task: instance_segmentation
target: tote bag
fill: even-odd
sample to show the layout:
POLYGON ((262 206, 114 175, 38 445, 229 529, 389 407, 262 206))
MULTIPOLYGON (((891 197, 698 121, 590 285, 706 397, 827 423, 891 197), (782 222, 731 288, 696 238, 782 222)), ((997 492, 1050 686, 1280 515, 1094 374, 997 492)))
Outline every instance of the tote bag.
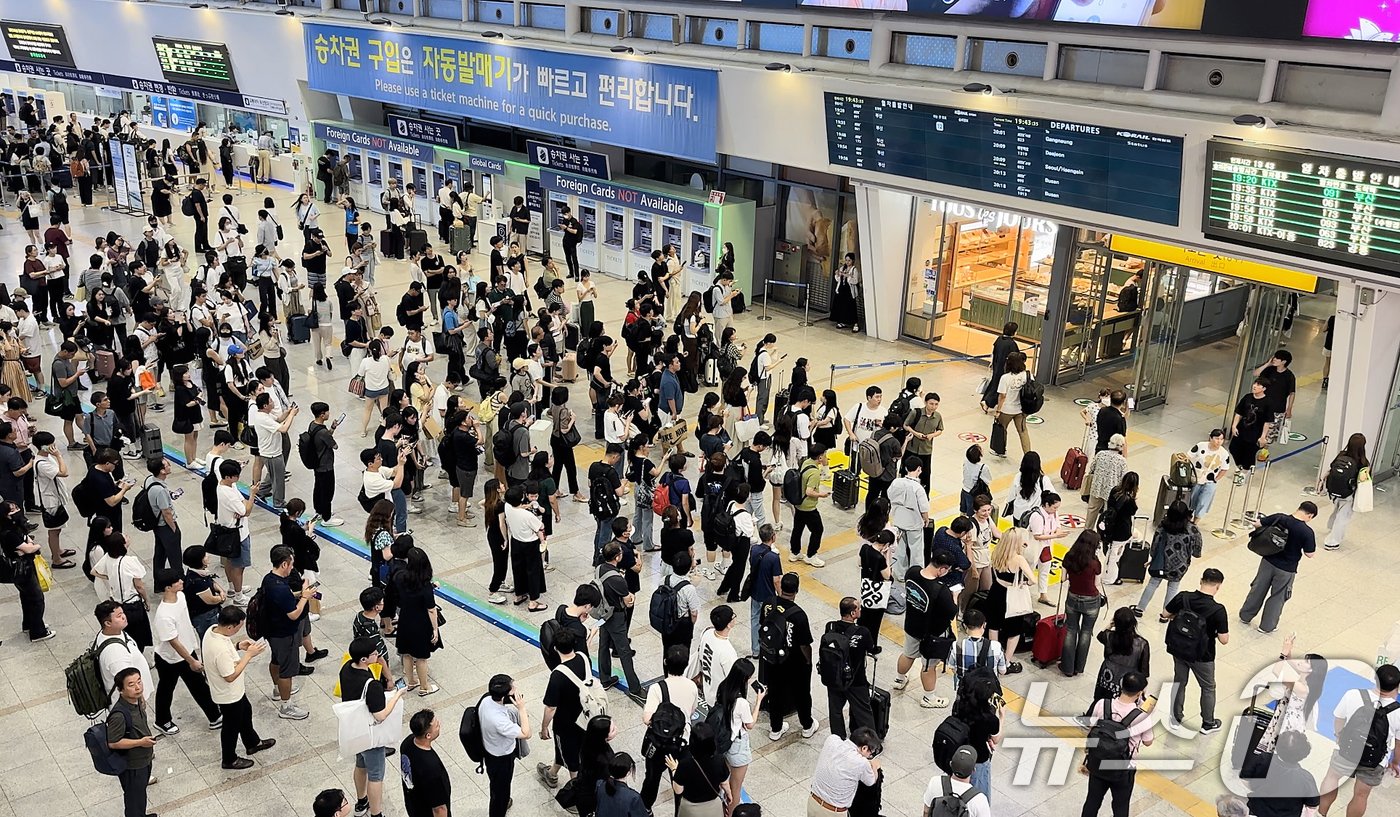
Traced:
POLYGON ((1369 468, 1363 468, 1358 480, 1353 497, 1353 510, 1357 513, 1366 513, 1372 511, 1374 506, 1374 486, 1370 476, 1369 468))
POLYGON ((1030 584, 1023 581, 1018 571, 1016 580, 1009 585, 1005 585, 1006 589, 1006 597, 1005 616, 1009 618, 1026 615, 1033 612, 1033 602, 1030 584))
POLYGON ((338 722, 338 757, 342 761, 368 749, 380 747, 396 746, 403 740, 403 696, 396 701, 390 712, 383 721, 376 721, 365 702, 365 695, 363 691, 361 698, 353 701, 345 701, 333 704, 332 708, 338 722))

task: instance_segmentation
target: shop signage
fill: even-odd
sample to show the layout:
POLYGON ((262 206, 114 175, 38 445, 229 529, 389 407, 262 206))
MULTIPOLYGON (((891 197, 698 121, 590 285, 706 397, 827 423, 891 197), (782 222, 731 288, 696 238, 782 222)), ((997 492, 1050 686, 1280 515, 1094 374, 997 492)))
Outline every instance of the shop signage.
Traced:
POLYGON ((468 166, 473 170, 487 174, 498 175, 505 174, 506 170, 505 160, 473 154, 468 157, 468 166))
POLYGON ((540 170, 540 183, 545 190, 584 197, 678 219, 694 223, 703 223, 705 204, 672 197, 664 194, 624 187, 606 182, 559 174, 549 170, 540 170))
POLYGON ((313 127, 313 136, 322 140, 391 154, 418 161, 431 161, 433 154, 432 149, 425 145, 379 134, 371 133, 322 122, 314 122, 313 127))
POLYGON ((76 68, 63 26, 10 20, 0 21, 0 32, 10 54, 15 60, 20 61, 76 68))
POLYGON ((576 175, 607 180, 611 179, 608 155, 564 146, 527 140, 527 153, 531 162, 541 167, 576 175))
POLYGON ((1110 242, 1111 249, 1115 252, 1164 262, 1234 278, 1248 280, 1310 293, 1316 291, 1318 280, 1314 275, 1255 262, 1114 233, 1110 242))
POLYGON ((952 218, 981 221, 991 229, 1023 227, 1039 234, 1052 234, 1058 229, 1056 222, 1050 220, 968 203, 932 197, 930 201, 930 212, 944 213, 952 218))
POLYGON ((458 134, 455 127, 450 124, 410 118, 388 113, 387 123, 390 130, 395 136, 417 142, 453 149, 457 149, 459 145, 458 134))
POLYGON ((0 60, 0 71, 44 77, 49 79, 93 85, 104 85, 129 91, 180 97, 204 103, 251 110, 282 116, 287 116, 287 105, 281 100, 210 88, 200 88, 158 80, 143 79, 55 66, 0 60))
POLYGON ((848 94, 825 93, 829 162, 836 165, 1164 224, 1176 226, 1179 218, 1183 141, 1181 137, 1089 124, 986 112, 848 94))
POLYGON ((345 26, 309 23, 304 25, 308 82, 312 89, 406 106, 706 162, 714 162, 718 111, 716 71, 648 62, 529 49, 483 41, 345 26))
POLYGON ((1288 150, 1224 140, 1212 140, 1208 143, 1203 232, 1209 236, 1345 265, 1400 274, 1400 163, 1306 151, 1288 150))
POLYGON ((164 76, 168 81, 231 91, 238 90, 229 51, 225 44, 177 39, 165 37, 154 37, 152 41, 155 48, 159 65, 164 76))

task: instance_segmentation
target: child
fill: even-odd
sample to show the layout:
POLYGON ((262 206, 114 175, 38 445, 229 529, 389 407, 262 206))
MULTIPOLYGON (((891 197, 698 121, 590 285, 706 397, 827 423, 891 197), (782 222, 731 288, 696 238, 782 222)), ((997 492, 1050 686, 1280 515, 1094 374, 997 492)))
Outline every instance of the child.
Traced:
POLYGON ((1007 668, 1007 662, 1000 643, 985 638, 987 622, 985 615, 979 610, 969 609, 963 614, 964 639, 954 644, 948 657, 948 665, 953 669, 955 690, 966 671, 980 665, 985 665, 998 676, 1005 675, 1007 668))
MULTIPOLYGON (((314 537, 314 528, 317 520, 313 517, 303 524, 300 520, 306 509, 304 500, 293 498, 287 501, 280 522, 280 531, 283 544, 293 548, 294 554, 294 569, 300 572, 305 583, 315 585, 319 583, 319 568, 318 563, 320 548, 314 537)), ((308 603, 311 622, 320 620, 321 596, 319 591, 308 603)))
POLYGON ((360 637, 373 639, 376 643, 376 651, 380 657, 378 663, 381 669, 381 678, 386 689, 393 689, 394 679, 386 645, 382 635, 379 622, 384 605, 385 593, 382 587, 368 587, 361 592, 359 598, 362 611, 354 617, 352 625, 352 640, 360 637))

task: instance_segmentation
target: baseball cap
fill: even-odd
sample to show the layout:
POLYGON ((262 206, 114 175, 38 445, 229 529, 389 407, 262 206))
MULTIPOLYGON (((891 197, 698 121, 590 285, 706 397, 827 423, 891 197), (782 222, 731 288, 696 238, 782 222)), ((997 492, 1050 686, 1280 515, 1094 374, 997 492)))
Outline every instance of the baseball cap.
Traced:
POLYGON ((228 349, 228 354, 233 355, 243 354, 245 351, 244 347, 237 344, 231 344, 228 349))
POLYGON ((956 750, 950 761, 949 769, 954 776, 961 778, 969 778, 972 774, 977 763, 977 752, 972 746, 964 745, 956 750))
POLYGON ((525 358, 515 358, 512 363, 513 369, 518 369, 525 368, 529 365, 529 361, 525 358))

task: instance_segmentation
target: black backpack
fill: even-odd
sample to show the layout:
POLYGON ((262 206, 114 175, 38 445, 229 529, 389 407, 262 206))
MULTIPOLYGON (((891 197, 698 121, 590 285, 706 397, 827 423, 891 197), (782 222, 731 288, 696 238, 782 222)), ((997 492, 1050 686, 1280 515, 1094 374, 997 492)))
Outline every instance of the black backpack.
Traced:
POLYGON ((1044 387, 1027 372, 1027 378, 1020 390, 1020 398, 1023 415, 1032 415, 1037 413, 1044 407, 1044 387))
POLYGON ((75 509, 82 518, 87 519, 96 514, 98 501, 91 487, 86 480, 82 480, 72 487, 70 494, 75 509))
POLYGON ((1359 477, 1360 465, 1357 460, 1345 454, 1339 454, 1332 462, 1329 467, 1324 486, 1329 496, 1336 498, 1350 498, 1355 492, 1359 477))
POLYGON ((496 431, 492 439, 493 453, 496 460, 502 467, 508 468, 517 461, 517 452, 514 444, 512 427, 508 426, 496 431))
POLYGON ((488 695, 483 695, 475 705, 465 708, 459 727, 459 739, 468 757, 477 764, 475 771, 479 774, 484 773, 485 769, 484 762, 486 754, 479 713, 479 706, 487 699, 488 695))
POLYGON ((559 663, 559 658, 555 648, 556 637, 562 628, 556 616, 549 619, 542 623, 539 632, 539 645, 542 656, 547 666, 551 669, 559 663))
POLYGON ((649 617, 651 625, 661 635, 669 635, 675 632, 680 623, 679 602, 679 591, 690 584, 689 580, 682 580, 673 586, 663 580, 654 590, 649 601, 649 617))
POLYGON ((153 481, 148 477, 142 489, 137 495, 132 506, 132 524, 138 530, 145 532, 154 531, 157 526, 159 519, 151 503, 149 494, 153 481))
POLYGON ((1168 624, 1165 639, 1167 651, 1172 656, 1188 662, 1203 661, 1210 639, 1206 619, 1191 607, 1192 597, 1183 597, 1183 604, 1168 624))
POLYGON ((677 757, 685 744, 684 735, 687 718, 680 708, 671 702, 667 682, 663 679, 658 685, 662 700, 653 714, 645 732, 641 749, 642 756, 649 759, 659 756, 670 756, 677 757))
POLYGON ((218 457, 211 457, 208 463, 208 471, 201 481, 201 500, 204 511, 211 516, 217 516, 217 490, 219 483, 218 469, 224 458, 218 457))
POLYGON ((596 519, 607 519, 616 517, 620 510, 620 499, 606 478, 598 478, 590 481, 589 512, 596 519))
POLYGON ((971 726, 964 720, 955 714, 950 714, 937 727, 932 742, 932 752, 935 765, 946 774, 951 774, 951 760, 958 749, 962 746, 971 744, 971 726))
POLYGON ((189 217, 194 217, 196 214, 196 208, 192 198, 189 194, 182 198, 181 205, 181 209, 182 215, 189 217))
POLYGON ((736 516, 743 512, 745 508, 741 507, 727 512, 715 511, 710 519, 705 523, 710 530, 714 543, 723 551, 729 551, 733 549, 738 537, 737 526, 735 522, 736 516))
POLYGON ((733 740, 732 711, 726 711, 724 707, 714 705, 705 717, 705 722, 711 726, 714 734, 716 757, 728 752, 732 745, 733 740))
POLYGON ((713 313, 717 300, 716 290, 722 290, 719 284, 714 284, 705 290, 702 299, 704 310, 709 313, 713 313))
POLYGON ((266 629, 266 594, 261 586, 247 603, 245 628, 249 637, 254 640, 262 638, 266 629))
POLYGON ((315 451, 314 436, 311 429, 304 431, 298 436, 297 447, 298 454, 302 464, 306 468, 314 470, 318 464, 318 458, 315 451))
POLYGON ((818 674, 822 684, 833 690, 848 690, 854 683, 857 671, 851 659, 851 638, 849 629, 837 629, 834 621, 820 638, 818 660, 818 674))
POLYGON ((786 658, 791 648, 788 618, 790 608, 786 603, 772 602, 763 606, 759 631, 759 656, 762 661, 771 665, 781 664, 786 658))
POLYGON ((1130 773, 1129 763, 1132 758, 1130 727, 1144 712, 1139 708, 1135 708, 1120 720, 1113 716, 1110 700, 1105 698, 1102 702, 1103 714, 1090 728, 1086 741, 1086 765, 1093 776, 1109 781, 1124 780, 1130 773))
POLYGON ((1392 702, 1386 706, 1377 708, 1378 701, 1371 700, 1369 692, 1362 691, 1363 706, 1356 711, 1347 722, 1338 737, 1340 756, 1350 764, 1354 763, 1358 769, 1370 769, 1379 767, 1391 748, 1388 717, 1390 713, 1400 708, 1400 702, 1392 702))
POLYGON ((970 813, 969 804, 980 792, 977 788, 970 786, 959 794, 954 794, 952 790, 952 778, 946 775, 941 778, 942 793, 934 798, 931 803, 929 813, 931 817, 966 817, 970 813))

